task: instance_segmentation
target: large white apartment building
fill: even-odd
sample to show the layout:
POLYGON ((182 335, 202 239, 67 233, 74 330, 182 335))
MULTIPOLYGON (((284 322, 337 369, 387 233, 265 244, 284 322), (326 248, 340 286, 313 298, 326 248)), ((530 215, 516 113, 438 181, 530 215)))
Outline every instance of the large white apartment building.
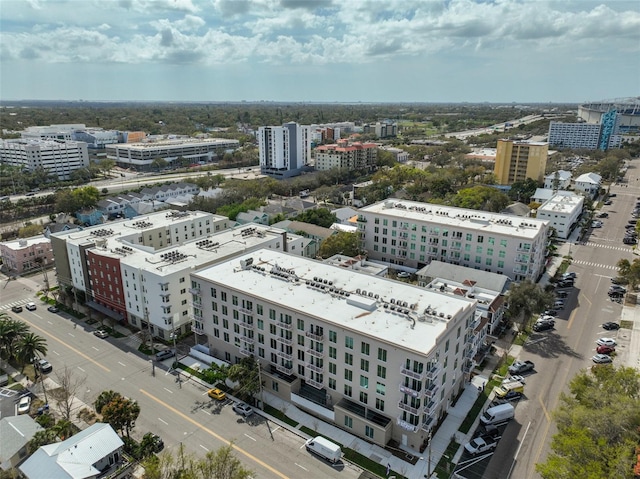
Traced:
POLYGON ((311 156, 311 134, 309 126, 302 126, 292 121, 281 126, 265 126, 258 129, 257 135, 261 173, 277 178, 285 178, 300 174, 302 170, 308 163, 311 156))
POLYGON ((370 258, 388 263, 419 269, 436 260, 506 275, 516 281, 527 279, 535 280, 543 273, 546 256, 546 245, 548 233, 548 225, 546 221, 474 210, 408 201, 387 200, 361 208, 358 212, 358 229, 361 236, 361 246, 370 258))
POLYGON ((164 139, 156 141, 106 145, 107 158, 114 160, 118 166, 125 168, 131 167, 142 171, 151 169, 154 160, 160 158, 170 163, 182 157, 195 163, 200 161, 209 162, 227 152, 238 148, 240 141, 231 139, 190 139, 164 139))
POLYGON ((538 208, 536 217, 540 220, 548 221, 549 225, 556 229, 557 238, 566 239, 577 225, 583 210, 584 202, 584 196, 575 194, 576 193, 565 191, 558 191, 538 208))
POLYGON ((35 139, 10 139, 0 141, 0 162, 7 165, 16 166, 31 170, 41 167, 53 174, 60 180, 69 180, 72 172, 78 169, 88 167, 89 161, 87 143, 67 140, 35 139))
POLYGON ((190 274, 194 315, 201 317, 211 350, 219 358, 233 363, 252 354, 260 363, 266 390, 319 417, 381 446, 393 439, 408 447, 418 449, 464 385, 468 370, 467 358, 477 320, 475 316, 476 302, 467 298, 447 295, 388 279, 360 273, 301 257, 269 250, 259 250, 190 274))

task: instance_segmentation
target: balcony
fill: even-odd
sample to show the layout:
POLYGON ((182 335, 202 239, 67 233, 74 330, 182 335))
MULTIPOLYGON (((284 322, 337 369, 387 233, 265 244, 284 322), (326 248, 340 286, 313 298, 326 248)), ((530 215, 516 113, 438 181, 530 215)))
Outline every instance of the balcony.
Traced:
POLYGON ((396 421, 398 426, 406 431, 415 432, 418 430, 418 426, 409 423, 405 421, 399 416, 396 421))
POLYGON ((324 354, 322 351, 318 351, 314 349, 309 348, 305 351, 313 356, 317 358, 323 358, 324 354))
POLYGON ((310 378, 305 378, 305 382, 311 386, 317 389, 322 389, 324 388, 323 384, 314 380, 310 378))
POLYGON ((293 343, 294 342, 290 339, 285 338, 285 337, 280 336, 275 339, 280 343, 289 346, 291 346, 293 343))
POLYGON ((242 307, 238 307, 238 310, 243 313, 249 315, 253 315, 253 311, 249 309, 242 307))
POLYGON ((188 292, 194 295, 199 296, 201 295, 201 289, 199 288, 189 288, 188 292))
POLYGON ((203 325, 200 323, 192 323, 191 327, 191 331, 199 335, 204 335, 205 333, 205 331, 203 325))
POLYGON ((411 370, 404 367, 402 367, 400 371, 402 375, 407 376, 413 379, 420 380, 424 379, 424 373, 419 373, 411 370))
POLYGON ((357 219, 357 223, 358 222, 366 223, 367 221, 367 220, 364 216, 360 216, 360 214, 357 219))
POLYGON ((240 348, 239 351, 240 354, 247 357, 254 355, 254 351, 244 348, 240 348))
POLYGON ((438 376, 441 370, 441 369, 439 365, 436 364, 432 366, 430 370, 428 370, 426 374, 426 378, 432 380, 438 376))
POLYGON ((292 323, 278 322, 278 326, 286 330, 292 331, 292 323))
MULTIPOLYGON (((191 314, 189 314, 189 319, 193 321, 203 321, 203 316, 199 315, 191 314)), ((171 315, 167 318, 172 319, 171 315)))
POLYGON ((476 353, 475 349, 471 349, 465 353, 465 358, 470 359, 472 359, 476 354, 476 353))
POLYGON ((402 393, 407 394, 411 396, 416 398, 420 396, 420 391, 415 390, 407 386, 401 385, 400 384, 399 389, 402 393))
POLYGON ((311 363, 307 363, 306 366, 309 369, 313 371, 318 373, 322 373, 324 372, 323 368, 311 363))
POLYGON ((283 373, 284 374, 289 376, 293 374, 293 369, 292 367, 288 367, 281 365, 276 365, 276 370, 283 373))
POLYGON ((248 337, 250 336, 243 335, 241 338, 242 341, 250 344, 254 344, 255 341, 253 337, 248 337))
POLYGON ((431 236, 439 236, 439 232, 431 231, 429 231, 428 235, 431 236))
POLYGON ((433 383, 425 389, 425 396, 429 398, 434 398, 437 392, 438 394, 439 390, 439 386, 435 383, 433 383))
POLYGON ((515 258, 514 262, 518 264, 528 264, 533 261, 531 260, 533 259, 518 256, 518 257, 515 258))
POLYGON ((516 250, 518 252, 527 253, 531 253, 532 251, 532 249, 531 248, 527 248, 517 247, 516 250))
POLYGON ((290 361, 293 359, 293 355, 291 354, 289 354, 283 351, 277 351, 277 356, 290 361))
POLYGON ((527 275, 528 273, 527 268, 514 268, 513 271, 513 273, 523 275, 527 275))
POLYGON ((424 408, 424 412, 428 415, 430 416, 434 414, 436 410, 439 403, 438 401, 431 400, 424 408))
POLYGON ((461 251, 461 246, 459 245, 451 245, 450 248, 450 250, 457 251, 461 251))
POLYGON ((241 320, 242 323, 248 326, 253 327, 253 318, 251 317, 243 316, 243 317, 241 320))
POLYGON ((411 406, 402 402, 403 401, 399 401, 398 406, 398 408, 411 413, 415 415, 419 415, 419 409, 411 406))
POLYGON ((422 423, 421 428, 423 430, 429 433, 434 426, 435 424, 435 420, 433 417, 429 417, 426 421, 422 423))
POLYGON ((308 331, 304 333, 306 334, 305 335, 311 339, 318 342, 322 342, 324 339, 324 335, 319 335, 308 331))

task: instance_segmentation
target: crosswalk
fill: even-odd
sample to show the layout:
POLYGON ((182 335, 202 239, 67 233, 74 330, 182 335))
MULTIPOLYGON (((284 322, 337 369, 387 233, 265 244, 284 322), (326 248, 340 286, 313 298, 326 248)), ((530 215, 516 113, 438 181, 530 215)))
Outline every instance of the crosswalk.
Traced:
POLYGON ((585 261, 578 260, 574 260, 573 259, 572 264, 591 267, 598 268, 607 269, 617 271, 618 267, 614 265, 608 265, 585 261))
POLYGON ((578 243, 579 245, 586 246, 596 247, 600 249, 606 249, 624 252, 631 252, 632 250, 631 246, 624 246, 610 245, 588 241, 586 242, 582 242, 578 243))
POLYGON ((23 306, 28 303, 34 301, 33 299, 29 298, 24 298, 24 299, 1 305, 0 306, 0 311, 4 311, 9 310, 14 306, 23 306))

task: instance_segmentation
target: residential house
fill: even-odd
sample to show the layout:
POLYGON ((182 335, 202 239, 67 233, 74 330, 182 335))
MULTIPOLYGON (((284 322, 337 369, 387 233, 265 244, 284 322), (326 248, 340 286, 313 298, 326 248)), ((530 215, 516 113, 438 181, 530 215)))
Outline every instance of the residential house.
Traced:
POLYGON ((36 432, 45 430, 27 414, 15 416, 10 416, 0 419, 0 469, 5 471, 18 466, 27 456, 27 445, 36 432))
POLYGON ((569 189, 571 185, 572 173, 569 171, 559 170, 548 175, 544 179, 544 189, 561 190, 565 190, 569 189))
POLYGON ((581 175, 575 179, 574 189, 592 198, 596 197, 599 191, 602 181, 602 177, 595 173, 592 172, 581 175))

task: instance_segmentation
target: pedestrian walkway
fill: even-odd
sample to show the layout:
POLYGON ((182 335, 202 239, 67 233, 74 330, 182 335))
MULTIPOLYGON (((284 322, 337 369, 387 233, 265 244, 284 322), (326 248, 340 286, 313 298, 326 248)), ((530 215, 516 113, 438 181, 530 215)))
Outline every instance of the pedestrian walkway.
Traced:
POLYGON ((617 265, 603 264, 592 262, 577 260, 575 260, 571 263, 575 265, 586 266, 592 268, 598 268, 612 270, 618 270, 617 265))
POLYGON ((28 303, 33 301, 35 300, 30 297, 26 298, 24 298, 13 302, 4 304, 0 306, 0 311, 4 311, 9 310, 13 307, 16 306, 23 306, 28 303))

